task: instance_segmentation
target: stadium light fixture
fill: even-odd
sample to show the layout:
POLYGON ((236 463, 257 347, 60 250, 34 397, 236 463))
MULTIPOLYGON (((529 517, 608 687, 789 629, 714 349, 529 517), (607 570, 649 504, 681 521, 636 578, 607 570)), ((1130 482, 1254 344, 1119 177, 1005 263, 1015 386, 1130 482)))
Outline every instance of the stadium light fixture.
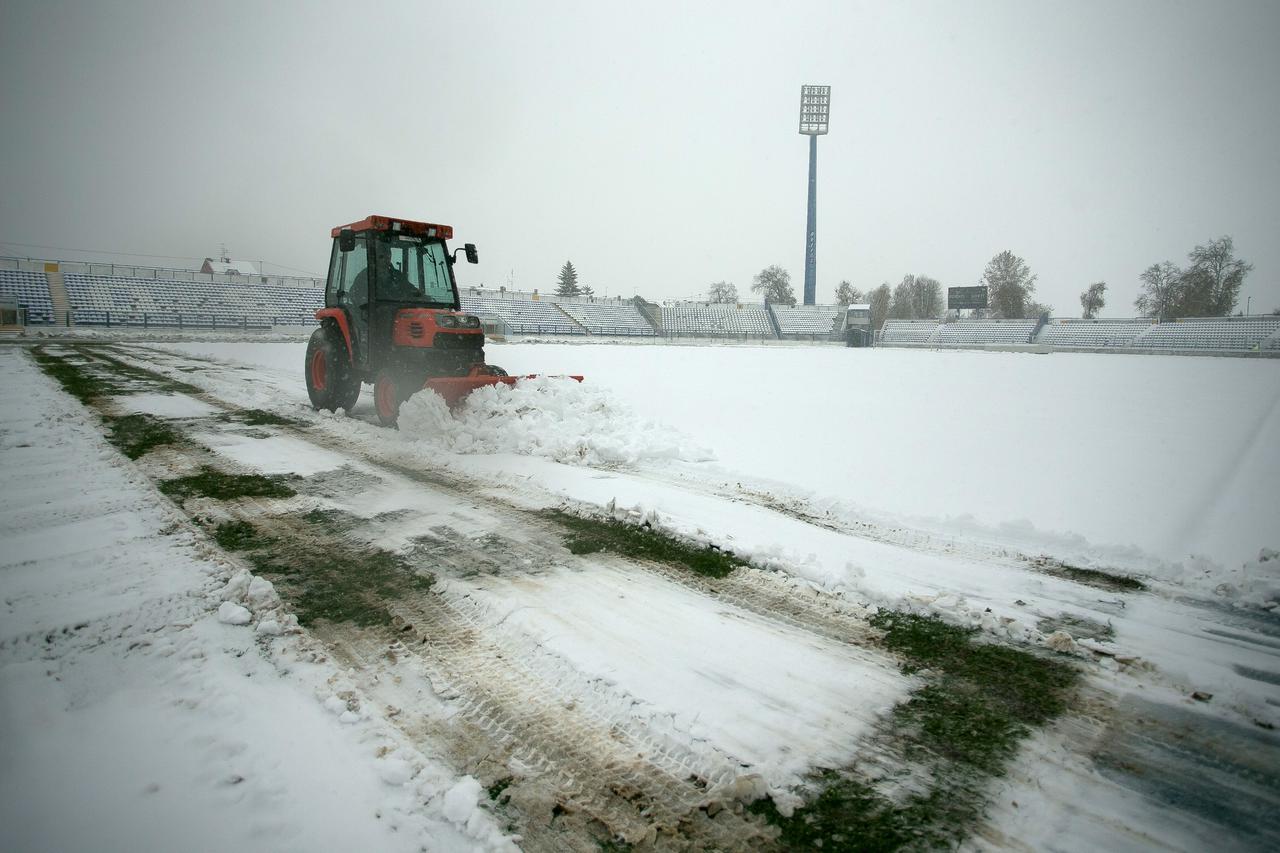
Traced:
POLYGON ((830 86, 808 85, 803 85, 801 92, 801 101, 799 127, 799 134, 814 136, 828 134, 830 95, 830 86))

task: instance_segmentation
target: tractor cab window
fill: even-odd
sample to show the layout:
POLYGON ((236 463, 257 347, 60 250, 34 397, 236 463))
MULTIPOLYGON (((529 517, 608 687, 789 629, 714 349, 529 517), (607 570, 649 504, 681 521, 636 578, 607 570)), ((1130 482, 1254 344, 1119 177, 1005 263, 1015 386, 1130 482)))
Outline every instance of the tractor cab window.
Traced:
POLYGON ((338 295, 338 304, 349 307, 363 307, 368 301, 369 295, 367 266, 368 262, 366 242, 362 239, 357 239, 356 246, 352 251, 340 254, 343 264, 340 289, 338 295))
POLYGON ((378 295, 379 300, 449 306, 454 305, 454 291, 444 244, 440 241, 416 236, 393 234, 381 234, 375 245, 378 295))

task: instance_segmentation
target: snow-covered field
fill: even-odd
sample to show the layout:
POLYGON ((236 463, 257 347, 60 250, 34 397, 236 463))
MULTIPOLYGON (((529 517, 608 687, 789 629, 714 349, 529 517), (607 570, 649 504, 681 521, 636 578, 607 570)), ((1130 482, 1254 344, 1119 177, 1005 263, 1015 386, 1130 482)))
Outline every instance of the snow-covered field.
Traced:
MULTIPOLYGON (((811 771, 865 760, 879 721, 918 684, 879 649, 839 640, 877 607, 912 610, 983 628, 991 639, 1064 652, 1086 669, 1089 704, 1031 740, 992 797, 976 847, 1265 847, 1276 835, 1258 809, 1280 805, 1275 726, 1280 724, 1277 600, 1280 538, 1280 370, 1275 362, 1223 359, 753 347, 489 345, 488 358, 513 373, 586 373, 586 384, 548 379, 480 391, 455 415, 427 394, 405 403, 399 432, 375 427, 367 393, 349 417, 312 414, 305 401, 301 343, 189 342, 118 348, 116 357, 197 387, 199 396, 142 389, 103 404, 106 411, 148 413, 183 427, 193 445, 127 461, 101 439, 102 427, 15 348, 0 351, 19 406, 5 404, 0 435, 11 484, 1 496, 3 623, 0 637, 0 848, 172 849, 175 833, 245 849, 559 848, 554 822, 514 837, 476 780, 558 778, 560 809, 616 818, 621 836, 644 840, 644 826, 614 813, 592 788, 616 786, 607 774, 640 756, 627 781, 661 815, 701 806, 703 838, 724 847, 737 841, 706 806, 766 793, 785 806, 811 771), (374 545, 430 563, 438 579, 428 600, 396 606, 404 636, 389 648, 335 627, 301 631, 273 589, 190 524, 202 515, 287 524, 315 509, 354 519, 334 542, 374 545), (601 511, 733 551, 759 566, 714 583, 645 570, 612 556, 571 557, 536 519, 553 507, 601 511), (152 484, 213 461, 242 471, 298 475, 298 496, 228 508, 209 502, 176 509, 152 484), (1105 590, 1051 570, 1061 564, 1143 579, 1147 593, 1105 590), (246 428, 219 415, 239 406, 296 418, 298 428, 246 428), (1242 803, 1224 837, 1212 787, 1226 780, 1242 803), (1213 767, 1159 791, 1117 766, 1178 780, 1190 765, 1213 767), (1208 746, 1163 749, 1184 731, 1205 731, 1208 746), (1116 732, 1150 724, 1136 755, 1116 732), (702 788, 663 791, 663 779, 688 779, 702 788)), ((512 808, 535 814, 545 790, 516 785, 512 808)))
MULTIPOLYGON (((634 456, 711 461, 695 468, 701 478, 757 484, 835 511, 875 514, 888 520, 1076 553, 1094 550, 1191 564, 1198 555, 1230 569, 1257 557, 1260 547, 1280 547, 1280 364, 1243 359, 925 351, 884 349, 489 344, 489 359, 513 373, 587 374, 588 388, 600 388, 609 404, 628 408, 634 418, 624 431, 604 436, 591 420, 556 428, 554 417, 528 424, 538 435, 522 440, 506 435, 507 448, 525 452, 582 436, 607 458, 611 441, 638 442, 634 456), (649 434, 649 423, 679 431, 655 441, 649 434)), ((306 400, 299 376, 304 345, 195 343, 176 345, 176 350, 251 365, 269 374, 254 374, 296 401, 306 400)))

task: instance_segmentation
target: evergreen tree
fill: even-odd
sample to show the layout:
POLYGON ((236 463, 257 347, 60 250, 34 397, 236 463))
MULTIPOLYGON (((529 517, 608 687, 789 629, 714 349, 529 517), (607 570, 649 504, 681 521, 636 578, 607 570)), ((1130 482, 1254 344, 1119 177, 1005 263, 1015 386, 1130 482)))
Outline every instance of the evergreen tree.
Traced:
POLYGON ((558 285, 556 291, 556 295, 569 297, 581 295, 582 292, 578 283, 578 275, 571 261, 567 259, 558 276, 558 285))

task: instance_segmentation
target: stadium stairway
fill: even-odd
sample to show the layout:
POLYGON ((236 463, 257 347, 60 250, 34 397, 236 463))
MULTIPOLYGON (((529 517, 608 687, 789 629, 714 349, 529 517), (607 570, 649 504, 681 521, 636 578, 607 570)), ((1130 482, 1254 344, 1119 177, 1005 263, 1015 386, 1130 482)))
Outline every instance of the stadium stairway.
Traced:
POLYGON ((53 322, 60 326, 72 326, 72 315, 63 277, 61 270, 50 270, 46 269, 46 275, 53 311, 53 322))
POLYGON ((772 304, 767 300, 765 302, 765 312, 774 336, 777 340, 782 338, 781 327, 773 308, 772 304))
POLYGON ((569 323, 581 329, 581 333, 585 335, 591 334, 591 332, 579 321, 568 313, 562 306, 557 303, 553 303, 561 315, 562 315, 567 319, 569 323))
POLYGON ((663 331, 663 327, 661 319, 661 311, 659 306, 645 301, 637 302, 637 307, 641 314, 650 324, 654 329, 657 334, 661 335, 663 331))

